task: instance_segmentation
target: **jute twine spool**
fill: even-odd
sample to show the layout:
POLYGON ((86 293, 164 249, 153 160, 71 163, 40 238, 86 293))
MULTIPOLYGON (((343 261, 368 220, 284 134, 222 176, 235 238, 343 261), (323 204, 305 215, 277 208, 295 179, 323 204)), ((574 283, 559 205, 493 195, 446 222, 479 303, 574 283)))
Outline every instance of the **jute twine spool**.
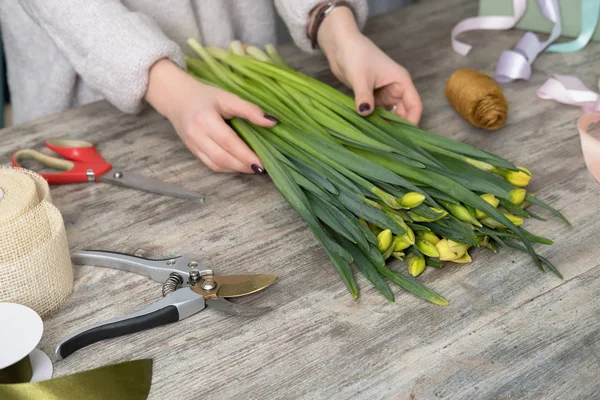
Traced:
POLYGON ((42 316, 56 309, 71 292, 73 279, 72 268, 63 220, 59 211, 52 205, 48 184, 42 177, 35 173, 27 170, 8 167, 0 167, 0 302, 10 302, 26 305, 42 316))
POLYGON ((508 104, 502 91, 494 79, 484 74, 474 70, 465 68, 455 71, 448 80, 445 89, 445 93, 446 97, 450 103, 461 116, 475 126, 487 130, 496 130, 501 128, 506 124, 508 117, 508 104))

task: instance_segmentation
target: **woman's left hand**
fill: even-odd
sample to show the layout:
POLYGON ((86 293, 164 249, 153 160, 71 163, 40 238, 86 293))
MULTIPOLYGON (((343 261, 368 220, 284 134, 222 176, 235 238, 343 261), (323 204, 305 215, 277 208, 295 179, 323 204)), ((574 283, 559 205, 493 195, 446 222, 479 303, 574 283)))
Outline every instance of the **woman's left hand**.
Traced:
POLYGON ((371 113, 375 105, 384 108, 393 108, 395 113, 414 124, 418 124, 421 117, 423 106, 418 93, 407 70, 394 61, 359 31, 351 11, 343 7, 338 7, 333 10, 322 23, 318 33, 318 44, 327 57, 333 74, 342 82, 354 91, 357 112, 362 115, 367 115, 371 113))

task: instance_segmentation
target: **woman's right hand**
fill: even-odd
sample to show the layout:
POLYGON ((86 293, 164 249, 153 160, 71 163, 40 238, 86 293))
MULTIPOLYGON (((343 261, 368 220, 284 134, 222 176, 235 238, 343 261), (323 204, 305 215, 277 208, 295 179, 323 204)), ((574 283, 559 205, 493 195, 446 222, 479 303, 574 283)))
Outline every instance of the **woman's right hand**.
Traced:
POLYGON ((266 128, 274 126, 277 122, 276 118, 266 114, 257 106, 221 89, 206 85, 198 81, 167 59, 163 59, 154 64, 150 71, 148 87, 145 98, 157 111, 168 118, 189 150, 213 171, 222 172, 263 173, 263 167, 258 157, 237 135, 224 120, 239 117, 266 128))

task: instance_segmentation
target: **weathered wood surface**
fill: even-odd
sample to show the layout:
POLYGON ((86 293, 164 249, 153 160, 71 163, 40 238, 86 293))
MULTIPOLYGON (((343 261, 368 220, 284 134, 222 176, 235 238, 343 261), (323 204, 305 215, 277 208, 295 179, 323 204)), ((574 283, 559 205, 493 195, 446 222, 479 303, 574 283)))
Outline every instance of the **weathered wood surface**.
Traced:
MULTIPOLYGON (((434 1, 430 0, 372 20, 365 31, 376 43, 411 71, 426 107, 421 126, 500 154, 534 171, 533 190, 566 214, 575 228, 568 228, 555 219, 528 223, 532 231, 550 235, 557 244, 539 251, 559 266, 566 279, 540 273, 527 256, 501 249, 497 255, 477 250, 474 264, 427 271, 420 279, 452 301, 449 307, 432 306, 396 289, 397 301, 391 305, 360 277, 361 297, 353 301, 308 229, 277 192, 266 176, 213 175, 185 149, 166 120, 149 110, 138 116, 123 115, 104 102, 4 130, 0 137, 0 163, 7 163, 11 152, 24 146, 41 147, 45 138, 65 136, 94 140, 103 154, 116 164, 206 193, 208 202, 203 206, 103 184, 52 187, 54 201, 63 214, 72 249, 91 248, 135 253, 157 258, 185 254, 196 258, 222 274, 245 273, 272 273, 282 277, 273 287, 240 302, 274 306, 272 313, 256 319, 233 317, 209 310, 170 326, 95 344, 54 365, 57 376, 127 360, 148 357, 155 359, 151 399, 257 399, 324 398, 397 399, 552 398, 585 399, 600 398, 600 256, 599 187, 585 169, 575 125, 580 109, 537 99, 534 93, 550 73, 574 73, 594 88, 600 57, 600 42, 572 55, 543 54, 536 63, 532 80, 503 86, 511 107, 509 124, 497 133, 480 132, 458 117, 443 97, 444 82, 456 68, 468 66, 492 74, 498 54, 516 43, 522 32, 466 34, 465 39, 476 46, 468 57, 457 56, 449 46, 449 31, 458 20, 476 14, 476 0, 434 1)), ((59 339, 84 326, 133 311, 160 298, 160 285, 132 274, 100 268, 75 266, 74 292, 62 309, 47 319, 41 348, 50 354, 59 339)), ((328 82, 335 82, 324 61, 288 47, 282 51, 295 67, 328 82)))

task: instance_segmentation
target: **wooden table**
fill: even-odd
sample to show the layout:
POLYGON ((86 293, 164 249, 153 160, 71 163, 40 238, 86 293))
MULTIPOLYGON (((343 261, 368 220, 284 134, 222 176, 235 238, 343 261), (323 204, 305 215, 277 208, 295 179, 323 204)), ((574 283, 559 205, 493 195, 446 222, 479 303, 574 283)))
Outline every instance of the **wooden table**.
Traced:
MULTIPOLYGON (((580 109, 537 99, 535 92, 550 73, 575 73, 588 85, 595 88, 600 51, 598 42, 574 54, 543 54, 536 63, 531 81, 503 85, 511 107, 509 124, 496 134, 479 131, 459 118, 443 98, 444 82, 455 69, 468 66, 492 74, 499 53, 515 44, 522 32, 465 34, 464 39, 475 46, 468 58, 454 54, 449 45, 449 32, 456 22, 477 12, 474 0, 428 1, 371 20, 365 32, 388 53, 411 71, 426 107, 421 126, 499 154, 534 171, 533 188, 538 196, 563 211, 575 227, 568 228, 555 219, 527 222, 532 231, 552 236, 557 244, 539 251, 557 264, 565 279, 540 273, 527 256, 502 249, 496 254, 476 250, 473 264, 428 271, 419 279, 445 296, 452 302, 447 308, 431 305, 397 289, 396 304, 390 304, 360 277, 361 297, 353 301, 306 225, 277 192, 267 177, 213 174, 186 150, 167 121, 151 110, 136 116, 124 115, 106 103, 98 103, 4 130, 0 136, 0 163, 7 163, 11 152, 23 146, 41 147, 45 138, 64 136, 94 140, 104 155, 115 163, 207 194, 205 206, 103 184, 53 187, 54 202, 63 213, 71 249, 91 248, 128 252, 159 258, 185 254, 196 258, 220 273, 272 273, 282 277, 272 288, 241 301, 246 304, 274 306, 272 313, 256 319, 234 317, 210 310, 173 325, 92 345, 55 364, 55 377, 125 360, 149 357, 155 359, 151 399, 280 399, 301 398, 418 399, 533 398, 588 399, 600 397, 600 224, 598 218, 600 188, 585 168, 575 125, 580 109)), ((81 327, 133 311, 160 298, 160 285, 137 275, 102 268, 75 266, 74 293, 60 310, 45 320, 45 333, 40 347, 50 355, 59 339, 81 327)), ((322 58, 308 56, 289 46, 281 51, 296 68, 338 86, 322 58)))

